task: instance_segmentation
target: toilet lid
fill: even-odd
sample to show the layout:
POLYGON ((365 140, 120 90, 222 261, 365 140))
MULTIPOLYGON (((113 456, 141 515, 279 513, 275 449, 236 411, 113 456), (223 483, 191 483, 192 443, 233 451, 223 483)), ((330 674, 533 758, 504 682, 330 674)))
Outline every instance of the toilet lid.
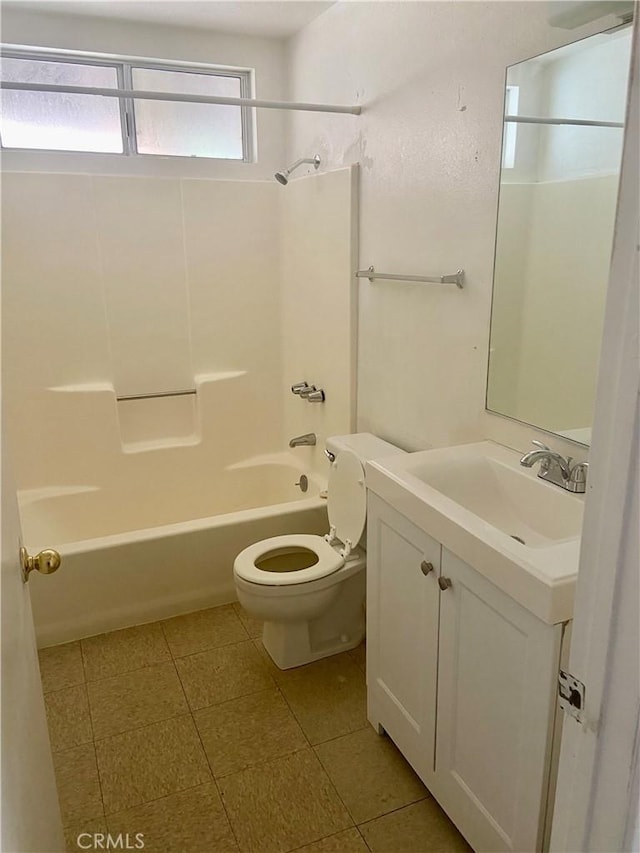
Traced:
POLYGON ((339 540, 346 544, 348 539, 355 548, 363 533, 366 521, 366 494, 364 469, 358 457, 350 451, 345 450, 338 453, 329 473, 328 486, 328 501, 327 506, 329 522, 339 540))

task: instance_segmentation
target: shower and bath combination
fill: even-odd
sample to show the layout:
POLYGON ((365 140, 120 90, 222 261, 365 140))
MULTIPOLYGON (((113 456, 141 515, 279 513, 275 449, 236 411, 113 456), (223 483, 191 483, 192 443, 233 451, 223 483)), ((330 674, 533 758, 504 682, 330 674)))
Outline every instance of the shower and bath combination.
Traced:
POLYGON ((303 164, 309 164, 313 165, 315 170, 319 168, 321 160, 319 155, 316 155, 312 158, 302 158, 298 160, 291 166, 281 171, 276 172, 274 178, 281 184, 285 186, 288 184, 289 177, 293 171, 303 164))

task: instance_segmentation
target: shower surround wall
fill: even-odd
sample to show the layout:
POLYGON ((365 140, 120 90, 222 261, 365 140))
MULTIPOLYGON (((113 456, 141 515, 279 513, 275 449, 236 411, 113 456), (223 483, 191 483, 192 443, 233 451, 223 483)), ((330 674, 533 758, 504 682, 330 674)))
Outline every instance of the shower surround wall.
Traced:
POLYGON ((50 586, 33 579, 32 599, 39 642, 51 644, 233 600, 232 563, 237 552, 258 539, 287 532, 326 532, 326 504, 318 496, 328 469, 322 451, 327 434, 351 432, 354 364, 354 168, 299 178, 285 189, 272 182, 188 180, 10 172, 3 175, 3 345, 5 424, 22 505, 25 544, 34 552, 48 546, 60 549, 65 567, 50 586), (327 402, 314 406, 290 394, 290 384, 304 377, 326 387, 327 402), (288 439, 298 430, 318 433, 317 447, 288 450, 288 439), (120 401, 116 398, 192 389, 195 395, 120 401), (311 489, 305 499, 294 484, 303 472, 310 475, 311 489))
POLYGON ((354 298, 355 196, 356 168, 299 178, 283 189, 277 183, 131 178, 60 174, 6 173, 3 180, 3 263, 7 424, 18 485, 24 491, 88 484, 118 490, 133 477, 158 488, 175 486, 178 463, 181 483, 197 483, 206 464, 211 472, 241 460, 286 449, 291 435, 311 431, 318 434, 318 446, 295 451, 307 467, 319 468, 324 437, 352 429, 355 362, 354 298), (290 384, 304 378, 326 389, 327 402, 313 405, 290 394, 290 384), (197 395, 117 402, 116 398, 193 389, 197 395))
POLYGON ((283 362, 290 382, 306 381, 324 390, 327 402, 320 404, 307 402, 284 388, 283 419, 286 435, 291 436, 314 432, 317 437, 316 447, 299 447, 295 453, 314 469, 327 470, 324 449, 326 436, 355 431, 357 328, 357 284, 353 275, 357 262, 357 209, 359 168, 354 166, 313 177, 292 180, 280 191, 282 332, 281 341, 283 362))
POLYGON ((3 180, 3 271, 7 361, 5 379, 9 431, 19 489, 38 489, 81 484, 115 487, 134 475, 170 485, 175 476, 170 452, 179 446, 181 478, 193 478, 204 463, 216 467, 278 449, 282 445, 281 414, 282 361, 278 334, 280 311, 277 187, 269 183, 200 181, 56 174, 8 173, 3 180), (116 397, 182 390, 197 387, 198 396, 116 403, 116 397))

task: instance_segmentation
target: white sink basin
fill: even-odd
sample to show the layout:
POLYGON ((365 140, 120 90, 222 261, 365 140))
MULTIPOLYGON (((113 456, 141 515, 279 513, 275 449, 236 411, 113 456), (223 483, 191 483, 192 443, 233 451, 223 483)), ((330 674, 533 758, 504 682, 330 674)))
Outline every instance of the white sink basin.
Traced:
POLYGON ((472 453, 451 453, 447 459, 430 458, 432 452, 410 454, 413 458, 405 470, 411 475, 528 547, 547 547, 551 544, 580 536, 584 503, 572 495, 542 481, 520 465, 517 469, 495 457, 474 452, 478 445, 472 445, 472 453))
POLYGON ((519 464, 520 454, 492 442, 485 442, 401 455, 371 463, 367 469, 367 486, 424 530, 546 621, 553 623, 571 618, 583 512, 583 498, 539 479, 535 469, 526 469, 519 464))

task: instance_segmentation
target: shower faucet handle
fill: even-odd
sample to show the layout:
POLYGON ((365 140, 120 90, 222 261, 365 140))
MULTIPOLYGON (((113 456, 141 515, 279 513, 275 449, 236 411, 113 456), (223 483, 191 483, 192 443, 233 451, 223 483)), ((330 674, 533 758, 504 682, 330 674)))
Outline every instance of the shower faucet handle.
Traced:
POLYGON ((295 395, 300 395, 309 388, 307 381, 302 381, 291 386, 291 392, 295 395))
POLYGON ((301 398, 308 399, 312 393, 316 391, 315 385, 311 385, 304 388, 298 393, 301 398))
POLYGON ((306 395, 307 401, 313 403, 321 403, 325 401, 325 393, 323 389, 315 389, 306 395))

